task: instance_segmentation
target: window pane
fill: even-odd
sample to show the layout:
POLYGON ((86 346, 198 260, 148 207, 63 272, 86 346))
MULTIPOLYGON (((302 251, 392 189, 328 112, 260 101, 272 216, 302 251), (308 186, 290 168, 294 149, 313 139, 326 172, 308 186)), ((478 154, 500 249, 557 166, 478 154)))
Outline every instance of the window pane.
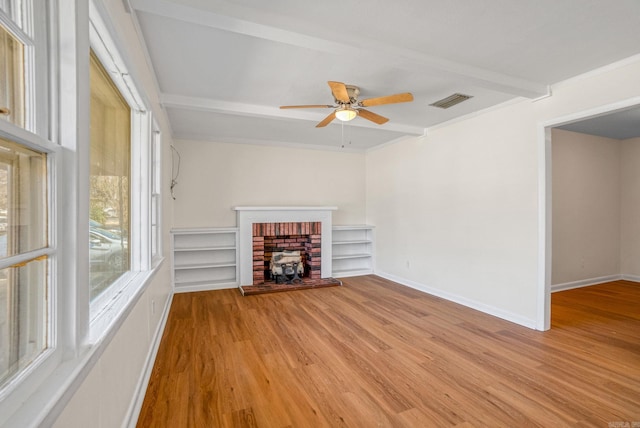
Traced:
POLYGON ((23 0, 0 0, 0 8, 4 11, 6 15, 10 17, 17 26, 24 30, 24 18, 23 14, 24 4, 23 0))
POLYGON ((153 136, 151 148, 152 156, 152 194, 160 194, 161 172, 160 168, 161 164, 160 154, 161 146, 161 133, 157 130, 153 132, 153 136))
POLYGON ((160 199, 160 162, 161 135, 155 124, 151 146, 152 168, 152 185, 151 208, 151 254, 153 258, 160 252, 159 221, 160 199))
POLYGON ((16 143, 0 138, 0 258, 11 256, 46 247, 47 238, 46 155, 26 148, 16 143))
POLYGON ((3 27, 0 24, 0 118, 6 120, 24 128, 24 46, 3 27))
POLYGON ((89 245, 91 298, 92 300, 107 288, 129 268, 130 177, 131 112, 130 108, 95 55, 92 52, 90 67, 91 102, 90 145, 90 240, 89 245))
POLYGON ((4 383, 11 377, 23 369, 48 347, 47 333, 48 305, 48 299, 46 283, 47 271, 47 261, 46 256, 0 270, 0 384, 4 383))
POLYGON ((159 230, 157 221, 158 213, 158 195, 153 194, 151 201, 151 255, 154 256, 158 254, 158 236, 159 230))

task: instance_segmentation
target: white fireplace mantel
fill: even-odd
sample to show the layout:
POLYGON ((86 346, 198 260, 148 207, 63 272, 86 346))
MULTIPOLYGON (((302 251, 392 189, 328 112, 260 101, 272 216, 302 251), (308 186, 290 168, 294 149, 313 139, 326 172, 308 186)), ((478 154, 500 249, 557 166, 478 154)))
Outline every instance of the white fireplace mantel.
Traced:
POLYGON ((321 222, 321 237, 322 241, 321 252, 321 278, 331 277, 332 267, 331 261, 332 257, 332 212, 338 209, 334 206, 239 206, 233 208, 237 213, 237 225, 239 232, 239 261, 240 285, 253 285, 253 251, 252 228, 253 223, 290 222, 321 222))

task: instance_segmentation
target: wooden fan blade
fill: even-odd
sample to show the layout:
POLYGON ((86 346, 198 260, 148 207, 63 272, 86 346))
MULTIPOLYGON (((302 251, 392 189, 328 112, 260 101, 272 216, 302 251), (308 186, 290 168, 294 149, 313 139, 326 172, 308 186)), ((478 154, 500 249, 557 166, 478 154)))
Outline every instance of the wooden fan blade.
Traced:
POLYGON ((346 103, 350 103, 350 100, 347 89, 345 84, 341 82, 329 81, 328 83, 331 89, 333 95, 336 100, 346 103))
POLYGON ((324 127, 329 124, 329 123, 335 119, 335 112, 333 112, 330 114, 324 119, 319 123, 315 126, 318 127, 324 127))
POLYGON ((280 109, 288 109, 307 108, 335 108, 335 106, 329 105, 291 105, 287 106, 280 106, 280 109))
POLYGON ((363 109, 358 109, 359 116, 378 124, 382 124, 387 123, 389 119, 387 118, 367 110, 363 109))
POLYGON ((366 107, 381 105, 386 104, 398 103, 407 102, 413 101, 413 97, 411 93, 403 93, 374 98, 366 99, 359 102, 359 105, 366 107))

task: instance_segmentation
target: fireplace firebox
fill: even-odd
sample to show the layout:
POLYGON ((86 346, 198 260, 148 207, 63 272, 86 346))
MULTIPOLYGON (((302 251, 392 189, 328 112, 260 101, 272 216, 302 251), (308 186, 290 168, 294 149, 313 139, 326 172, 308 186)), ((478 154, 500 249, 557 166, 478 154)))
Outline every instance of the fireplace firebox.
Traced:
POLYGON ((285 270, 293 268, 292 263, 296 263, 295 271, 298 278, 321 279, 322 247, 321 238, 322 226, 321 222, 284 222, 282 223, 253 223, 252 227, 253 267, 253 284, 257 285, 269 281, 275 281, 279 283, 291 280, 283 278, 284 275, 277 273, 281 269, 280 265, 285 264, 285 270), (282 252, 296 253, 297 259, 293 260, 293 255, 289 254, 283 263, 273 257, 282 257, 282 252))

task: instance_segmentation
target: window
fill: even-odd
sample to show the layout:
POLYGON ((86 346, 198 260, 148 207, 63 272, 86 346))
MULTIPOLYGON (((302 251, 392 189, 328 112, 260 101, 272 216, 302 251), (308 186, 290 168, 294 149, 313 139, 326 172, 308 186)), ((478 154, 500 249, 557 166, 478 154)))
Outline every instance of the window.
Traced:
POLYGON ((7 121, 49 140, 48 130, 49 118, 48 103, 49 99, 48 84, 49 58, 48 60, 46 14, 47 2, 31 0, 0 0, 0 120, 7 121))
POLYGON ((154 121, 151 145, 151 156, 152 164, 151 169, 152 173, 151 194, 151 256, 153 260, 161 255, 161 230, 160 226, 161 204, 160 205, 161 197, 160 193, 161 185, 161 158, 160 154, 161 146, 161 134, 158 126, 154 121))
POLYGON ((143 285, 142 280, 151 268, 152 194, 152 120, 131 73, 122 57, 119 47, 112 37, 98 7, 94 8, 94 2, 90 2, 90 123, 89 208, 88 218, 90 234, 88 238, 90 278, 90 340, 96 340, 106 333, 116 315, 126 308, 143 285))
POLYGON ((131 172, 131 109, 94 53, 90 57, 90 89, 91 93, 90 110, 90 199, 89 203, 90 229, 89 255, 90 259, 90 297, 92 301, 129 269, 130 191, 131 172))
POLYGON ((26 0, 0 0, 0 393, 5 392, 8 385, 16 386, 16 379, 23 373, 33 371, 34 362, 55 346, 52 337, 52 298, 51 261, 56 254, 50 239, 51 177, 50 167, 57 148, 46 133, 48 118, 37 104, 48 99, 46 82, 48 74, 45 49, 46 41, 42 32, 34 28, 33 22, 44 13, 43 3, 26 0), (42 125, 37 130, 35 123, 42 125))
POLYGON ((0 261, 0 341, 0 385, 31 363, 48 345, 48 316, 47 255, 42 251, 47 245, 47 216, 46 175, 47 156, 5 139, 0 139, 0 261))
POLYGON ((102 1, 77 2, 73 0, 0 0, 0 426, 46 425, 42 418, 55 414, 56 398, 73 393, 113 336, 109 334, 124 319, 152 277, 151 259, 160 249, 159 196, 160 134, 152 134, 151 116, 131 74, 109 30, 114 26, 104 20, 108 13, 102 1), (89 40, 76 36, 84 34, 86 10, 89 9, 89 40))
POLYGON ((30 20, 26 17, 24 12, 26 7, 31 3, 30 1, 16 0, 0 0, 0 8, 11 20, 13 24, 19 28, 24 30, 25 26, 30 25, 30 20))
POLYGON ((25 92, 24 87, 24 45, 3 26, 0 24, 0 74, 4 75, 0 82, 0 117, 13 123, 18 126, 24 127, 24 96, 25 92))

